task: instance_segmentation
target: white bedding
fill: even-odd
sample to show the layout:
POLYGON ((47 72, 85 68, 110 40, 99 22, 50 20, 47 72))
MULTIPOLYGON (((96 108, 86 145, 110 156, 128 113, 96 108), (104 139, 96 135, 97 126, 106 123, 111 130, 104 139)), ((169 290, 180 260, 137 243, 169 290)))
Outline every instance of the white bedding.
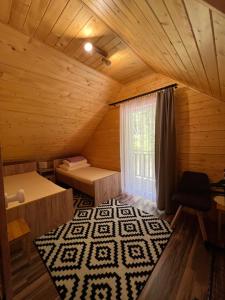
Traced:
POLYGON ((89 184, 93 184, 96 180, 109 176, 118 172, 115 171, 98 168, 92 167, 84 167, 86 168, 81 168, 74 170, 66 171, 59 168, 56 169, 57 173, 73 178, 76 180, 89 184))
POLYGON ((64 189, 50 181, 45 178, 37 173, 38 172, 32 171, 34 172, 28 172, 26 173, 13 175, 4 177, 4 186, 5 192, 9 195, 15 194, 19 189, 24 189, 25 195, 25 202, 23 203, 13 202, 8 204, 8 208, 6 209, 9 209, 16 206, 25 204, 30 201, 32 201, 58 193, 64 191, 64 189))

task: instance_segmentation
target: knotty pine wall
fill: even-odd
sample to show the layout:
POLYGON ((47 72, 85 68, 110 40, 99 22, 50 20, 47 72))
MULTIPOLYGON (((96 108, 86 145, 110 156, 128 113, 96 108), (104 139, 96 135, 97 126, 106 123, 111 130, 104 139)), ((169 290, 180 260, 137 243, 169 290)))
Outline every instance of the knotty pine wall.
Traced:
POLYGON ((29 38, 6 25, 0 24, 0 142, 3 148, 3 160, 13 160, 46 159, 79 153, 108 109, 106 103, 120 89, 121 85, 110 78, 90 68, 39 42, 29 38))
MULTIPOLYGON (((189 170, 206 172, 212 180, 217 180, 222 178, 225 165, 225 102, 215 99, 180 84, 175 92, 176 98, 176 120, 177 124, 178 162, 179 171, 189 170)), ((92 164, 100 167, 118 170, 120 166, 119 159, 119 107, 109 110, 89 141, 84 148, 83 152, 88 158, 92 164)), ((159 74, 153 74, 123 86, 115 100, 126 98, 174 83, 175 81, 159 74)))
POLYGON ((97 167, 120 171, 120 135, 119 126, 120 126, 119 122, 120 120, 119 115, 119 111, 118 107, 114 108, 114 107, 108 110, 105 115, 103 119, 98 126, 94 133, 91 137, 88 142, 85 146, 82 152, 83 155, 88 158, 89 162, 93 165, 97 167))

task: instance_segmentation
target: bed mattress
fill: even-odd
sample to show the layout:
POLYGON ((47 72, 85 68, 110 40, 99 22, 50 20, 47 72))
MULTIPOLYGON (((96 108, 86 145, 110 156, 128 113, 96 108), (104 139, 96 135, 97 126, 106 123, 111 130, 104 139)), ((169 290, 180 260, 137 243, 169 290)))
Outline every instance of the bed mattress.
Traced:
POLYGON ((24 203, 12 202, 8 204, 8 208, 7 209, 20 205, 26 204, 27 202, 34 201, 41 198, 56 194, 65 190, 59 186, 48 180, 34 171, 32 172, 28 172, 26 173, 13 175, 4 177, 4 186, 5 192, 9 195, 15 194, 19 189, 24 189, 25 195, 25 201, 24 203))
POLYGON ((59 168, 56 169, 57 173, 67 176, 81 182, 89 184, 93 184, 95 181, 114 174, 119 172, 104 169, 100 168, 90 167, 84 167, 86 168, 81 168, 74 170, 66 171, 59 168))

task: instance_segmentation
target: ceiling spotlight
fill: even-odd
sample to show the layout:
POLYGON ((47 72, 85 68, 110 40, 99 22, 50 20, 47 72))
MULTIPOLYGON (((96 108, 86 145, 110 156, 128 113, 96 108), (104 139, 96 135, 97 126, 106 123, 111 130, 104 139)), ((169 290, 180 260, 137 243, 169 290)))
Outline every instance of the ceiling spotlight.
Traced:
POLYGON ((111 61, 107 58, 108 54, 107 52, 102 49, 99 48, 95 46, 90 42, 86 42, 84 45, 84 50, 89 53, 97 53, 101 56, 101 60, 105 65, 109 66, 111 65, 111 61))
POLYGON ((84 44, 84 48, 86 52, 91 52, 93 49, 93 44, 89 42, 87 42, 84 44))

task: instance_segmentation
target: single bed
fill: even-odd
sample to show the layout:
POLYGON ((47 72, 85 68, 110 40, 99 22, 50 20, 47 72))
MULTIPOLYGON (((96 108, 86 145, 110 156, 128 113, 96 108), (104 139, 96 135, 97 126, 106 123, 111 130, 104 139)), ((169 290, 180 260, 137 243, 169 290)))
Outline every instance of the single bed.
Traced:
POLYGON ((72 189, 65 189, 57 185, 40 175, 36 171, 36 162, 29 162, 27 163, 5 166, 3 167, 4 179, 4 190, 9 195, 15 194, 19 189, 23 189, 25 194, 25 202, 21 203, 17 202, 18 201, 8 203, 7 212, 7 216, 8 222, 12 221, 18 218, 24 218, 30 227, 33 239, 42 235, 47 232, 72 219, 74 213, 72 189))
POLYGON ((121 192, 120 173, 115 171, 99 168, 93 167, 89 167, 81 168, 74 170, 66 171, 58 167, 63 160, 63 159, 59 160, 55 160, 54 164, 56 175, 56 179, 60 182, 66 183, 66 184, 91 196, 95 198, 95 206, 97 206, 103 202, 111 198, 118 196, 121 192))

